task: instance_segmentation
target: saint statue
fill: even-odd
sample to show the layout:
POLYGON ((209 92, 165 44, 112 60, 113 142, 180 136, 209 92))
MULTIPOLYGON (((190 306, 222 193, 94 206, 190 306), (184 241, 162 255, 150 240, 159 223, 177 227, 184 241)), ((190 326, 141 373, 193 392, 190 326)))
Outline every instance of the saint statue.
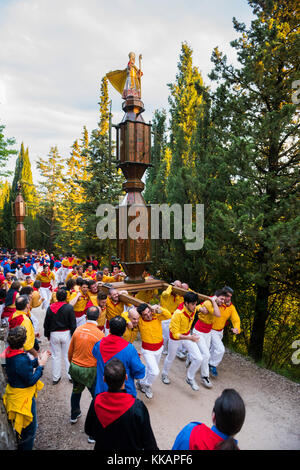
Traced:
POLYGON ((106 76, 115 89, 121 94, 123 99, 125 99, 130 96, 135 97, 141 99, 141 77, 143 74, 141 70, 141 63, 142 55, 139 55, 139 69, 135 64, 135 55, 132 51, 129 54, 129 61, 125 70, 118 70, 111 72, 107 73, 106 76))

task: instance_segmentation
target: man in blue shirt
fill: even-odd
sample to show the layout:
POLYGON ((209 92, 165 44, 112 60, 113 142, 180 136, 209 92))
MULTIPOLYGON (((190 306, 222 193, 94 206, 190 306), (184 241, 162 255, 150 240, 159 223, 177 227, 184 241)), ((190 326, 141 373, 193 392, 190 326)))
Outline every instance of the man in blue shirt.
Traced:
POLYGON ((95 392, 95 396, 99 393, 105 392, 108 388, 106 383, 104 381, 104 367, 107 362, 114 357, 120 360, 124 365, 126 370, 127 378, 125 382, 125 388, 126 392, 136 397, 137 393, 134 382, 134 379, 142 379, 145 375, 145 366, 141 361, 137 352, 133 345, 122 338, 126 328, 126 320, 120 316, 116 316, 110 320, 109 324, 110 334, 96 343, 92 351, 92 353, 97 360, 97 375, 95 392))

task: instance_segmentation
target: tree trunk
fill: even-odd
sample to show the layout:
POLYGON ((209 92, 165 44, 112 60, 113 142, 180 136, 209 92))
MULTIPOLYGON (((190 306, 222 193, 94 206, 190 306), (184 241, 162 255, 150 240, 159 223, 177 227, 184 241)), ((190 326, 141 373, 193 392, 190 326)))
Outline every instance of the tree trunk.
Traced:
POLYGON ((256 293, 255 312, 248 354, 257 362, 261 361, 263 354, 263 349, 265 329, 266 322, 268 315, 269 282, 262 286, 258 285, 256 293))

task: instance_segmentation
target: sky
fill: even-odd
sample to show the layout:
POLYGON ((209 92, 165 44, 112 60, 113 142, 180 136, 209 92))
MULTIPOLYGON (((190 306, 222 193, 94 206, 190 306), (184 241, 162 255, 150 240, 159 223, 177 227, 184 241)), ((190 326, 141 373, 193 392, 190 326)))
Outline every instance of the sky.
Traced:
MULTIPOLYGON (((64 158, 69 156, 73 142, 82 137, 83 126, 87 127, 89 133, 96 128, 99 120, 99 97, 102 77, 109 71, 126 68, 129 51, 142 55, 142 98, 145 108, 143 116, 146 122, 150 122, 156 109, 168 109, 169 83, 174 83, 182 43, 186 41, 193 51, 193 62, 198 68, 206 85, 211 85, 207 75, 212 69, 211 54, 216 46, 225 53, 231 63, 236 63, 235 52, 229 44, 236 36, 232 21, 233 16, 249 26, 252 19, 252 11, 246 0, 48 0, 0 0, 0 123, 5 125, 5 138, 14 137, 16 141, 14 148, 19 151, 22 142, 28 147, 35 183, 39 182, 39 174, 35 162, 39 157, 47 158, 51 147, 57 146, 60 154, 64 158)), ((123 116, 121 95, 109 84, 109 95, 112 102, 113 123, 119 123, 123 116)), ((9 169, 14 170, 15 157, 10 160, 9 169)))

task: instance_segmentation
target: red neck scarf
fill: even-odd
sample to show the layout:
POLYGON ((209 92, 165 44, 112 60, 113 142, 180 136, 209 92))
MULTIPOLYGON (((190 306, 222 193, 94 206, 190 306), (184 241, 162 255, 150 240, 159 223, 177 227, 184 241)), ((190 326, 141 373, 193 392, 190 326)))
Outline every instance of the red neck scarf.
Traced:
POLYGON ((124 391, 118 392, 104 392, 97 395, 95 399, 95 411, 98 419, 103 427, 106 428, 107 426, 115 421, 125 413, 134 405, 135 399, 132 395, 128 394, 124 391))
POLYGON ((1 353, 0 357, 3 358, 10 358, 20 354, 22 354, 24 353, 24 349, 13 349, 9 346, 1 353))
POLYGON ((57 314, 58 310, 64 305, 68 303, 64 301, 60 302, 56 302, 50 305, 50 310, 53 312, 51 313, 57 314))
POLYGON ((121 337, 115 335, 109 334, 109 335, 103 338, 100 342, 100 352, 104 362, 105 363, 122 350, 126 348, 129 344, 126 340, 121 337))

